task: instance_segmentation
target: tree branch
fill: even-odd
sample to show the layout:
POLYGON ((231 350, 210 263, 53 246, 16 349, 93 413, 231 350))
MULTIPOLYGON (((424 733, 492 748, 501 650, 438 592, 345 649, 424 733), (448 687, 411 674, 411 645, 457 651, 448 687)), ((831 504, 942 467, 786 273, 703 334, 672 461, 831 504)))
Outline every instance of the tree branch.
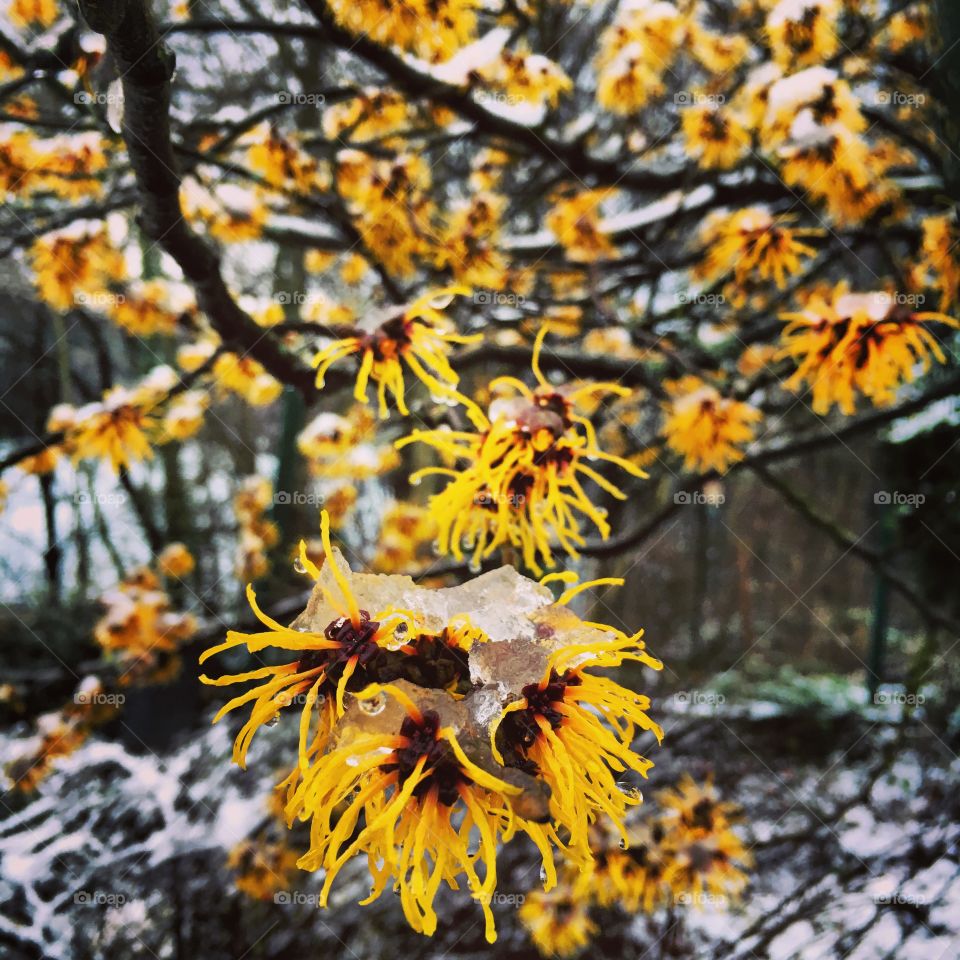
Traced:
POLYGON ((316 396, 313 371, 290 353, 236 304, 222 277, 218 252, 185 221, 179 197, 180 177, 171 140, 169 111, 175 58, 161 38, 143 0, 80 0, 81 12, 91 29, 104 35, 122 81, 124 108, 122 133, 139 190, 140 208, 138 222, 145 235, 162 247, 175 260, 194 289, 198 304, 226 345, 258 360, 276 379, 296 387, 308 400, 316 396))

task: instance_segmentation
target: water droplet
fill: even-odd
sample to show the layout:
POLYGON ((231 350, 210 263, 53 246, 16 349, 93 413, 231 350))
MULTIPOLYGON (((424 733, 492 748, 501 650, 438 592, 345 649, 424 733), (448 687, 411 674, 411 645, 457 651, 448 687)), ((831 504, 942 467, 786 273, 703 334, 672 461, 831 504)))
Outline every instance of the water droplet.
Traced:
POLYGON ((626 850, 628 846, 627 839, 621 838, 618 844, 621 850, 626 850))
POLYGON ((371 716, 377 715, 383 711, 386 705, 386 697, 382 694, 377 694, 372 697, 358 701, 358 706, 361 711, 371 716))
POLYGON ((295 629, 299 632, 303 632, 305 633, 310 632, 309 627, 305 625, 298 625, 295 629))
POLYGON ((421 477, 414 477, 410 479, 410 485, 416 487, 420 485, 421 481, 421 477))
POLYGON ((395 651, 404 646, 407 641, 407 636, 409 629, 406 621, 402 621, 395 626, 390 642, 389 640, 386 645, 388 650, 395 651))
POLYGON ((345 762, 347 766, 352 767, 358 767, 360 760, 358 756, 352 755, 347 758, 345 762))
POLYGON ((306 573, 306 567, 301 557, 297 556, 293 562, 293 570, 298 574, 302 574, 306 573))
POLYGON ((468 567, 469 571, 476 574, 480 572, 482 568, 480 561, 476 559, 469 561, 468 567))
POLYGON ((273 717, 268 720, 265 725, 268 727, 275 727, 279 723, 280 719, 280 714, 276 713, 273 717))
POLYGON ((544 865, 541 864, 539 874, 541 883, 546 883, 547 877, 547 871, 544 865))

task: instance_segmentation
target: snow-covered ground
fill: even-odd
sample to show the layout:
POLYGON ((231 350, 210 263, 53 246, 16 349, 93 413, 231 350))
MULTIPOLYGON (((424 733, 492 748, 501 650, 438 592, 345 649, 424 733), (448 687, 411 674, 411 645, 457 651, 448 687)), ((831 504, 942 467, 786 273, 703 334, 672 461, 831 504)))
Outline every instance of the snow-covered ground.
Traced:
MULTIPOLYGON (((14 958, 162 958, 215 960, 293 955, 355 958, 534 957, 509 895, 497 906, 498 944, 485 944, 479 912, 466 895, 447 892, 439 898, 440 929, 431 941, 408 931, 397 901, 388 895, 369 907, 355 906, 366 892, 365 866, 359 861, 339 879, 331 908, 322 912, 314 904, 318 877, 299 874, 288 902, 256 902, 235 891, 225 861, 231 848, 269 821, 265 801, 288 739, 283 724, 259 733, 246 774, 229 764, 230 732, 224 726, 205 728, 165 757, 96 738, 59 763, 29 802, 7 793, 0 825, 0 956, 14 958)), ((712 772, 723 797, 745 808, 744 834, 756 860, 750 888, 738 906, 690 911, 665 940, 663 917, 605 916, 598 939, 586 955, 603 957, 820 958, 951 960, 960 954, 960 832, 956 783, 959 760, 920 719, 902 725, 854 714, 835 719, 773 711, 716 708, 708 715, 676 711, 666 717, 667 736, 646 795, 689 771, 698 780, 712 772)), ((499 891, 521 895, 537 882, 533 852, 512 844, 501 854, 499 891)), ((8 736, 0 749, 4 763, 23 752, 24 740, 8 736)))

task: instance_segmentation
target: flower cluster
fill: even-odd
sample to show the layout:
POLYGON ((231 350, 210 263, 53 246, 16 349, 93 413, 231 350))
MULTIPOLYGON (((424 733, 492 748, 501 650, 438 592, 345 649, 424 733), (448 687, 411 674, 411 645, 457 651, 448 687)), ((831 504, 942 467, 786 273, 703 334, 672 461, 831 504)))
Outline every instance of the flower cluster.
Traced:
POLYGON ((75 409, 66 405, 55 406, 48 424, 50 430, 64 431, 64 445, 76 461, 87 458, 101 459, 110 464, 115 472, 133 463, 153 457, 149 437, 158 424, 149 411, 159 400, 159 394, 150 387, 132 390, 118 386, 110 389, 100 401, 75 409))
POLYGON ((376 421, 369 408, 357 404, 342 415, 326 411, 319 414, 305 426, 298 437, 298 448, 307 461, 310 472, 317 477, 327 479, 349 478, 359 480, 380 475, 396 466, 398 458, 392 447, 379 445, 374 442, 376 434, 376 421))
POLYGON ((639 791, 621 783, 625 770, 644 777, 651 764, 632 750, 635 737, 641 733, 659 741, 662 732, 647 714, 650 701, 596 672, 631 660, 659 670, 640 637, 576 617, 565 605, 591 583, 567 589, 555 602, 551 591, 505 567, 458 587, 437 590, 417 586, 407 577, 352 573, 332 544, 325 512, 321 529, 326 558, 318 569, 301 546, 300 566, 316 583, 307 608, 288 628, 262 612, 251 589, 247 596, 264 629, 252 634, 233 632, 202 655, 201 662, 244 646, 250 654, 286 651, 284 662, 202 680, 211 685, 251 684, 221 708, 214 720, 245 706, 251 710, 234 743, 234 761, 245 767, 253 735, 291 709, 297 716, 297 760, 277 790, 284 794, 286 821, 310 823, 310 847, 297 861, 302 870, 324 870, 320 902, 325 905, 339 872, 353 856, 365 855, 373 881, 367 904, 393 887, 411 927, 431 935, 438 925, 433 903, 441 882, 457 890, 461 878, 484 912, 488 941, 496 937, 492 909, 498 846, 524 833, 541 852, 546 889, 557 884, 556 853, 586 868, 594 861, 588 838, 595 824, 610 821, 627 841, 625 812, 640 802, 639 791))
POLYGON ((420 1, 397 4, 384 0, 362 0, 356 3, 345 0, 334 0, 331 6, 335 16, 347 28, 384 45, 394 45, 430 60, 445 60, 472 39, 476 29, 476 0, 436 0, 430 3, 420 1))
POLYGON ((684 458, 684 469, 696 472, 715 470, 723 474, 731 464, 743 459, 743 446, 754 438, 755 425, 763 416, 755 406, 722 395, 717 388, 695 376, 688 376, 666 385, 671 398, 665 405, 664 435, 669 447, 684 458))
POLYGON ((13 788, 25 794, 34 791, 56 766, 57 761, 72 754, 86 741, 93 728, 108 721, 116 714, 117 706, 116 700, 105 695, 105 687, 97 676, 89 676, 80 681, 71 700, 59 709, 37 717, 34 736, 27 742, 25 751, 7 764, 4 771, 13 788))
MULTIPOLYGON (((118 684, 122 686, 133 683, 161 682, 175 675, 181 669, 177 649, 194 635, 197 625, 194 616, 172 610, 170 596, 163 588, 157 574, 145 567, 132 572, 114 588, 104 593, 100 599, 106 611, 94 628, 94 637, 104 652, 115 660, 119 671, 118 684)), ((171 544, 158 558, 158 567, 165 576, 176 578, 185 575, 194 560, 181 544, 171 544)))
POLYGON ((267 551, 276 546, 279 539, 279 530, 273 522, 265 518, 264 514, 274 501, 273 487, 269 481, 254 474, 244 479, 234 499, 234 509, 239 525, 238 545, 235 566, 237 576, 243 583, 258 579, 268 572, 267 551))
POLYGON ((676 788, 657 793, 658 811, 654 814, 642 813, 627 824, 627 842, 599 826, 590 834, 594 858, 590 868, 583 872, 565 864, 557 887, 549 892, 532 891, 526 895, 519 916, 539 951, 546 956, 569 956, 586 946, 601 927, 599 912, 617 907, 629 914, 640 912, 651 914, 665 908, 725 904, 742 893, 748 879, 744 870, 753 864, 748 850, 733 828, 740 818, 734 805, 720 801, 709 779, 702 787, 686 775, 676 788))
POLYGON ((92 297, 105 292, 111 285, 123 279, 126 273, 122 256, 110 242, 105 228, 65 230, 40 237, 33 244, 31 256, 38 296, 56 310, 68 310, 85 296, 92 297))
POLYGON ((589 463, 596 461, 608 462, 639 478, 647 475, 631 462, 600 449, 591 421, 578 411, 578 404, 601 395, 625 396, 630 391, 613 383, 590 383, 579 386, 554 386, 544 377, 538 362, 548 325, 543 323, 534 346, 532 368, 538 385, 533 389, 513 377, 496 378, 490 388, 504 387, 514 394, 493 401, 487 415, 469 401, 468 412, 475 425, 476 431, 417 430, 397 443, 398 447, 419 441, 436 449, 447 461, 464 466, 426 467, 411 476, 413 484, 430 475, 450 478, 444 490, 431 498, 430 506, 439 530, 439 550, 461 559, 465 543, 475 565, 506 543, 518 549, 527 568, 538 572, 553 565, 554 539, 572 556, 577 556, 577 547, 585 542, 580 530, 582 516, 589 520, 605 539, 611 529, 603 511, 594 505, 581 483, 586 479, 619 500, 626 495, 589 463))
POLYGON ((775 217, 764 207, 751 207, 732 212, 721 212, 708 219, 702 230, 702 238, 706 247, 705 256, 697 268, 698 275, 709 282, 732 274, 736 285, 743 289, 754 280, 774 281, 779 289, 783 289, 788 278, 798 273, 801 267, 801 258, 814 256, 817 250, 801 239, 823 233, 819 229, 791 227, 792 217, 775 217))
POLYGON ((388 573, 413 572, 426 566, 434 560, 431 548, 437 537, 436 520, 427 508, 411 503, 395 502, 384 511, 376 554, 372 564, 379 572, 388 573))
POLYGON ((375 317, 367 322, 367 330, 333 342, 314 357, 318 389, 323 387, 326 372, 333 363, 347 356, 356 355, 361 359, 353 396, 360 402, 368 403, 367 389, 371 379, 376 384, 380 416, 388 417, 387 395, 389 391, 401 415, 409 415, 405 400, 404 364, 430 391, 432 395, 441 398, 459 398, 455 388, 459 379, 446 358, 450 345, 476 342, 480 336, 463 336, 453 332, 441 311, 451 303, 454 296, 470 293, 465 287, 450 287, 429 293, 403 308, 389 313, 386 317, 375 317))
POLYGON ((932 321, 960 329, 958 321, 942 313, 918 311, 892 293, 850 293, 842 283, 828 296, 812 295, 802 310, 782 315, 788 324, 783 333, 784 345, 779 356, 795 359, 799 366, 787 383, 788 389, 799 390, 805 384, 811 389, 814 412, 825 415, 835 403, 847 416, 854 413, 857 394, 861 394, 878 407, 893 403, 900 385, 913 381, 918 366, 925 370, 930 367, 931 357, 942 363, 946 360, 945 353, 929 325, 932 321))

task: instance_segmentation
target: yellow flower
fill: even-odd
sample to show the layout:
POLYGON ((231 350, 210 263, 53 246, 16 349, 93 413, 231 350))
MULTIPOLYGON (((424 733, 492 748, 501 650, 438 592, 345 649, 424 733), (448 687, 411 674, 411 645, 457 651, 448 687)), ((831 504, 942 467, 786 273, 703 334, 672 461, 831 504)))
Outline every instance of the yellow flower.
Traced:
POLYGON ((840 43, 837 22, 841 6, 836 0, 782 0, 767 17, 766 30, 774 60, 782 66, 794 69, 827 60, 837 52, 840 43))
POLYGON ((958 321, 942 313, 916 311, 895 296, 884 292, 853 294, 840 284, 829 299, 814 295, 802 311, 781 315, 788 324, 783 333, 784 345, 777 358, 790 357, 799 361, 798 368, 785 386, 798 392, 805 382, 812 390, 814 412, 823 415, 836 403, 847 416, 855 413, 855 396, 859 392, 877 406, 886 406, 894 402, 901 384, 913 381, 918 365, 924 373, 930 367, 931 357, 942 364, 947 359, 937 339, 927 325, 934 321, 960 329, 958 321))
POLYGON ((76 424, 66 432, 66 441, 73 453, 74 460, 94 457, 106 460, 117 473, 123 467, 153 456, 147 434, 153 429, 155 422, 145 407, 134 394, 122 387, 114 387, 105 394, 101 402, 89 404, 76 411, 76 424))
POLYGON ((782 176, 785 183, 802 188, 811 196, 822 200, 833 219, 841 225, 860 222, 897 199, 897 187, 884 177, 893 160, 881 149, 871 149, 866 143, 843 126, 835 123, 805 141, 787 146, 780 151, 782 176))
POLYGON ((214 354, 217 349, 217 343, 214 339, 204 338, 192 343, 185 344, 177 349, 177 363, 185 372, 194 372, 204 365, 214 354))
POLYGON ((263 514, 274 501, 273 487, 269 481, 259 476, 251 476, 244 479, 234 499, 234 509, 240 526, 237 550, 236 575, 243 583, 258 579, 268 571, 269 567, 265 552, 275 546, 279 539, 279 530, 273 522, 264 519, 263 514))
POLYGON ((556 107, 561 93, 572 90, 573 82, 560 66, 546 57, 526 51, 513 51, 505 48, 496 60, 479 71, 484 80, 504 91, 506 96, 537 105, 556 107))
POLYGON ((142 282, 137 289, 127 288, 127 291, 110 302, 107 312, 111 319, 119 326, 136 336, 144 337, 159 334, 169 335, 175 332, 179 314, 168 306, 168 289, 164 281, 155 281, 142 282))
POLYGON ((39 453, 21 460, 17 464, 18 468, 28 474, 37 476, 47 474, 54 470, 62 452, 61 448, 54 445, 46 448, 39 453))
POLYGON ((234 881, 236 888, 253 899, 272 902, 276 892, 289 886, 296 869, 297 854, 282 842, 269 842, 262 838, 243 841, 232 849, 227 860, 227 866, 236 873, 234 881))
POLYGON ((314 158, 304 152, 276 130, 267 128, 253 133, 259 138, 249 147, 247 156, 251 169, 262 176, 271 187, 292 189, 307 195, 317 184, 318 164, 314 158))
POLYGON ((597 853, 597 865, 588 882, 595 891, 598 903, 607 907, 619 904, 629 913, 641 911, 652 913, 668 900, 668 890, 664 881, 664 875, 672 860, 673 851, 666 842, 665 831, 657 818, 629 824, 627 845, 611 845, 606 837, 603 847, 597 853))
POLYGON ((726 34, 717 34, 703 28, 693 19, 689 24, 687 39, 693 55, 711 73, 722 75, 728 74, 743 63, 750 51, 750 44, 745 36, 730 33, 726 34))
POLYGON ((732 111, 707 103, 686 108, 682 111, 681 122, 689 154, 699 158, 702 165, 707 168, 730 169, 747 153, 751 142, 749 130, 732 111))
POLYGON ((588 262, 604 257, 613 257, 616 252, 614 245, 601 230, 599 208, 602 203, 613 195, 613 189, 604 188, 593 190, 585 190, 566 198, 557 199, 546 217, 546 225, 565 249, 571 260, 588 262))
POLYGON ((794 130, 806 128, 811 136, 837 126, 851 133, 863 133, 867 128, 867 122, 862 113, 860 100, 851 90, 848 82, 834 70, 819 65, 779 78, 767 88, 767 97, 759 124, 764 145, 769 149, 783 144, 790 139, 794 130))
POLYGON ((227 352, 218 356, 213 366, 213 376, 222 390, 232 392, 242 397, 253 406, 265 406, 277 399, 283 391, 283 384, 270 375, 259 361, 251 357, 227 352))
POLYGON ((739 894, 747 884, 747 877, 741 868, 751 866, 752 859, 747 849, 730 826, 741 818, 734 805, 721 802, 710 780, 700 787, 688 776, 684 776, 676 789, 663 791, 656 796, 662 812, 657 825, 664 835, 663 845, 671 852, 663 873, 664 886, 670 889, 675 902, 699 905, 706 896, 725 899, 739 894))
POLYGON ((570 883, 564 883, 548 893, 534 890, 526 894, 518 912, 519 919, 528 932, 538 950, 545 956, 570 957, 589 944, 599 928, 590 917, 588 899, 570 883))
POLYGON ((619 114, 631 114, 643 107, 650 99, 663 93, 662 77, 671 67, 684 37, 686 19, 672 3, 641 0, 621 7, 613 24, 605 30, 600 39, 600 52, 597 58, 598 79, 597 98, 603 108, 619 114))
POLYGON ((892 53, 899 53, 905 48, 916 43, 924 43, 931 35, 930 10, 924 6, 915 5, 897 13, 891 18, 877 42, 884 44, 892 53))
POLYGON ((121 254, 111 246, 104 228, 78 236, 65 232, 38 238, 30 251, 39 296, 57 310, 66 310, 87 298, 93 299, 102 294, 110 283, 122 279, 125 272, 121 254))
POLYGON ((128 575, 117 587, 106 592, 100 600, 107 610, 95 626, 94 637, 103 650, 117 659, 122 672, 119 681, 123 686, 135 682, 160 682, 179 668, 179 659, 175 655, 178 648, 195 633, 197 624, 193 615, 172 611, 169 596, 161 587, 157 577, 150 569, 142 568, 128 575))
POLYGON ((542 856, 546 890, 557 884, 554 850, 588 863, 587 827, 610 815, 621 830, 624 810, 640 802, 638 793, 624 793, 614 776, 628 768, 643 774, 649 765, 630 746, 637 730, 661 731, 646 714, 648 700, 595 673, 631 660, 659 668, 639 639, 604 625, 581 621, 564 605, 591 583, 568 589, 555 604, 550 590, 505 567, 458 587, 436 590, 416 585, 409 577, 353 573, 330 543, 326 512, 320 518, 325 560, 318 570, 301 546, 300 565, 316 584, 305 610, 288 628, 268 617, 250 600, 265 629, 252 635, 229 631, 226 641, 205 651, 200 660, 243 646, 252 654, 289 650, 287 662, 202 681, 213 685, 251 684, 250 688, 224 705, 214 720, 239 707, 251 707, 234 745, 234 759, 242 766, 255 731, 295 704, 298 721, 297 762, 278 789, 286 792, 285 820, 310 823, 310 847, 297 862, 303 870, 324 870, 320 903, 325 905, 339 872, 354 855, 365 855, 373 883, 367 904, 392 886, 411 927, 430 936, 439 923, 433 904, 441 882, 457 890, 463 881, 484 912, 487 941, 496 939, 493 916, 497 847, 522 833, 532 840, 542 856))
POLYGON ((49 27, 57 19, 59 12, 56 0, 11 0, 8 7, 8 16, 14 25, 21 29, 31 28, 35 30, 49 27))
POLYGON ((180 579, 192 572, 195 567, 195 559, 187 547, 182 542, 174 542, 167 545, 158 556, 158 569, 163 576, 180 579))
POLYGON ((960 242, 960 232, 955 215, 945 214, 928 218, 923 221, 923 265, 932 272, 935 287, 940 293, 940 309, 944 311, 949 310, 960 299, 960 258, 957 253, 960 242))
POLYGON ((31 793, 52 770, 56 761, 75 752, 87 739, 90 731, 79 723, 77 718, 65 716, 63 712, 43 714, 37 721, 38 737, 30 752, 9 762, 3 771, 11 781, 14 789, 24 793, 31 793))
POLYGON ((298 862, 303 869, 326 871, 319 904, 326 906, 331 886, 343 865, 356 853, 367 853, 374 887, 362 905, 377 900, 392 879, 397 887, 405 916, 414 930, 432 936, 438 923, 433 901, 441 881, 456 889, 458 875, 465 875, 472 895, 483 908, 488 943, 497 939, 490 904, 495 890, 497 844, 525 825, 512 811, 510 799, 522 790, 483 769, 469 759, 451 726, 445 726, 438 710, 422 710, 397 686, 371 687, 362 697, 390 695, 400 700, 407 714, 394 732, 358 737, 325 753, 307 771, 287 807, 288 815, 312 819, 311 848, 298 862), (477 852, 470 850, 475 829, 480 834, 477 852), (362 812, 365 825, 351 838, 362 812), (345 805, 334 827, 331 815, 345 805))
POLYGON ((437 536, 436 523, 429 509, 412 503, 394 503, 384 513, 373 566, 379 571, 387 573, 412 572, 419 567, 428 565, 434 559, 429 548, 437 536))
POLYGON ((456 295, 466 295, 471 291, 464 287, 449 287, 431 292, 384 318, 371 322, 369 331, 335 341, 314 357, 313 364, 317 369, 317 387, 322 389, 326 372, 333 363, 346 356, 357 355, 362 357, 354 392, 355 399, 363 403, 368 403, 367 388, 371 379, 376 383, 380 417, 388 417, 387 391, 392 395, 398 410, 403 416, 410 415, 405 402, 404 364, 437 397, 459 399, 455 388, 459 379, 446 358, 450 344, 472 343, 481 339, 481 335, 464 336, 451 332, 448 322, 441 312, 456 295))
MULTIPOLYGON (((660 742, 663 731, 647 714, 651 701, 606 677, 587 670, 617 667, 630 660, 660 671, 663 665, 646 651, 642 631, 630 636, 604 624, 585 623, 581 641, 551 654, 539 680, 522 687, 520 698, 508 705, 491 731, 491 748, 496 761, 543 777, 551 789, 549 807, 553 821, 561 827, 568 856, 582 863, 590 862, 589 829, 602 815, 609 819, 628 843, 624 820, 628 809, 642 801, 639 791, 625 792, 618 781, 626 769, 645 776, 654 763, 636 754, 630 746, 638 730, 653 732, 660 742)), ((563 610, 542 621, 542 633, 564 626, 563 610)), ((568 590, 557 603, 561 606, 592 582, 568 590)), ((623 583, 617 579, 597 583, 623 583)))
POLYGON ((390 135, 409 125, 411 111, 408 103, 402 95, 395 91, 368 88, 349 100, 331 106, 323 112, 323 127, 325 135, 332 140, 363 142, 375 139, 386 139, 388 143, 390 135))
POLYGON ((476 30, 476 0, 412 0, 399 4, 386 0, 333 0, 331 7, 336 18, 347 28, 385 46, 395 45, 431 61, 446 61, 460 48, 472 40, 476 30))
POLYGON ((209 394, 199 390, 189 390, 176 395, 165 410, 162 422, 163 440, 171 440, 182 441, 194 435, 202 425, 205 414, 210 402, 209 394))
POLYGON ((549 326, 544 322, 535 343, 532 367, 538 386, 533 390, 514 378, 499 378, 490 385, 506 387, 519 395, 497 399, 486 415, 469 400, 467 410, 477 431, 418 430, 397 442, 398 448, 417 441, 428 444, 450 462, 465 462, 463 468, 427 467, 410 476, 413 484, 430 475, 451 478, 444 490, 430 499, 430 508, 438 524, 440 553, 463 557, 463 544, 471 551, 474 566, 508 542, 521 550, 524 565, 539 573, 542 565, 553 566, 553 538, 569 555, 577 556, 577 546, 585 543, 580 531, 580 517, 586 517, 605 539, 611 530, 604 513, 592 503, 580 481, 586 478, 617 499, 626 499, 626 494, 588 464, 595 460, 610 462, 636 478, 647 475, 628 461, 600 450, 591 421, 577 412, 577 404, 604 393, 625 397, 630 391, 616 384, 596 383, 573 387, 555 387, 546 380, 539 367, 539 355, 549 326))
POLYGON ((369 265, 364 257, 358 254, 353 254, 347 258, 341 268, 340 273, 341 277, 345 283, 352 285, 358 284, 363 278, 369 270, 369 265))
MULTIPOLYGON (((345 693, 367 686, 363 668, 378 654, 381 641, 392 633, 397 616, 374 620, 368 612, 359 610, 346 577, 340 572, 335 560, 329 560, 341 596, 326 592, 326 600, 341 613, 320 633, 284 627, 259 610, 253 589, 248 585, 247 596, 255 615, 269 629, 249 635, 230 630, 225 642, 207 649, 200 657, 201 664, 214 655, 244 643, 251 654, 269 647, 300 652, 300 658, 279 666, 264 667, 239 675, 227 675, 214 679, 201 675, 201 682, 218 686, 260 680, 265 682, 232 699, 215 716, 214 723, 238 707, 254 702, 250 717, 236 738, 233 755, 234 762, 245 768, 247 751, 255 732, 300 694, 306 694, 301 711, 300 759, 301 766, 325 744, 336 716, 342 715, 345 693), (308 737, 314 713, 318 714, 317 728, 312 738, 308 737)), ((325 510, 322 514, 322 537, 326 557, 332 556, 329 534, 329 519, 325 510)), ((319 577, 319 572, 306 555, 306 547, 302 544, 300 557, 305 569, 319 577)))
POLYGON ((702 839, 741 820, 739 809, 733 804, 722 802, 710 778, 701 786, 686 773, 674 788, 659 791, 656 798, 661 810, 661 823, 665 829, 693 839, 702 839))
POLYGON ((431 248, 433 201, 431 197, 431 169, 424 156, 404 153, 388 158, 379 157, 356 150, 343 150, 337 154, 336 177, 337 185, 357 221, 357 227, 365 245, 392 275, 407 277, 413 272, 418 259, 428 254, 431 248))
POLYGON ((778 288, 783 289, 788 277, 800 272, 801 257, 815 256, 817 250, 798 238, 824 233, 820 229, 790 227, 793 216, 775 217, 762 207, 751 207, 732 213, 721 213, 708 220, 702 232, 703 239, 708 248, 706 256, 697 268, 698 276, 708 281, 718 280, 733 270, 735 282, 743 287, 755 276, 762 280, 774 280, 778 288))
POLYGON ((761 411, 749 404, 722 396, 716 388, 695 376, 688 376, 666 386, 672 398, 665 405, 664 437, 672 450, 684 457, 684 469, 693 472, 705 472, 713 469, 723 474, 731 464, 743 459, 742 446, 753 440, 755 432, 754 426, 762 417, 761 411))
POLYGON ((506 282, 508 271, 507 259, 496 247, 500 219, 506 203, 504 198, 493 194, 474 193, 468 201, 453 208, 449 226, 444 231, 445 241, 438 250, 438 266, 449 268, 456 279, 467 285, 497 290, 502 289, 506 282))

